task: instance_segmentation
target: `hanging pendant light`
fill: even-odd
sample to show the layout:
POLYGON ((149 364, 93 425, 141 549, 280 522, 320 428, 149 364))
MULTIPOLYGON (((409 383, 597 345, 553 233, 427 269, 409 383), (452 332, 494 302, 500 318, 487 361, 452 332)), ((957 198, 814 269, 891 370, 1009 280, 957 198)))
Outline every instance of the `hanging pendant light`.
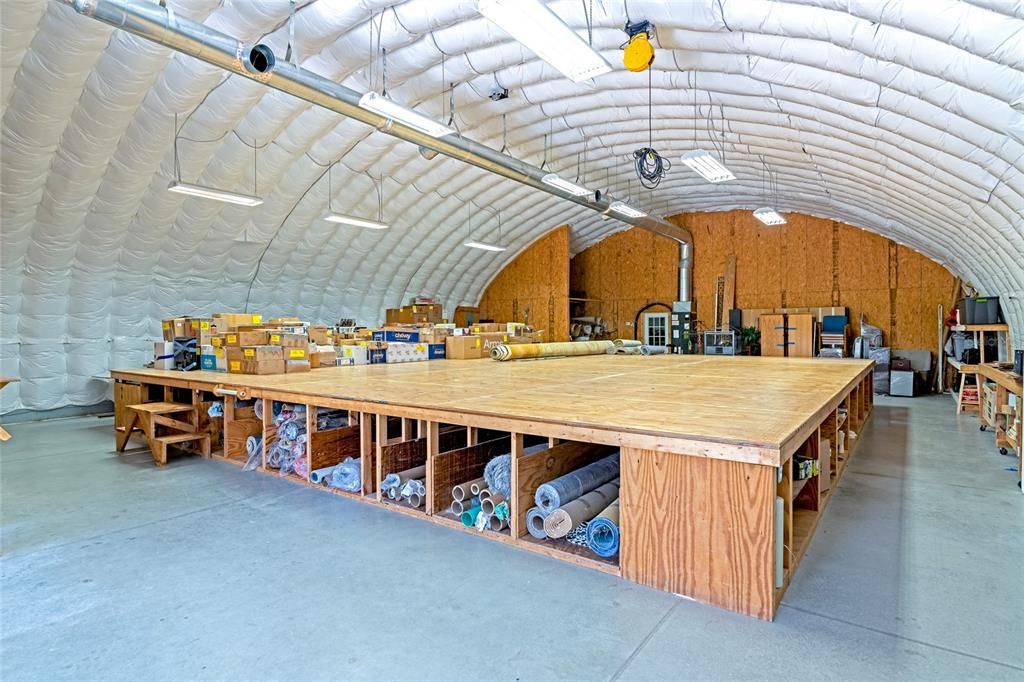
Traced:
POLYGON ((175 113, 175 133, 173 151, 173 158, 175 178, 172 182, 168 184, 167 190, 174 193, 250 207, 261 205, 263 201, 256 193, 256 156, 257 146, 255 138, 253 143, 254 157, 254 194, 250 195, 218 189, 198 184, 181 182, 180 167, 177 148, 178 134, 177 113, 175 113))
POLYGON ((389 225, 383 221, 382 210, 382 175, 381 177, 380 184, 374 183, 377 189, 378 199, 378 220, 374 220, 346 215, 333 212, 331 208, 331 200, 333 195, 332 184, 332 177, 333 163, 328 172, 329 180, 329 202, 328 213, 324 218, 325 221, 370 229, 379 230, 388 229, 389 225))

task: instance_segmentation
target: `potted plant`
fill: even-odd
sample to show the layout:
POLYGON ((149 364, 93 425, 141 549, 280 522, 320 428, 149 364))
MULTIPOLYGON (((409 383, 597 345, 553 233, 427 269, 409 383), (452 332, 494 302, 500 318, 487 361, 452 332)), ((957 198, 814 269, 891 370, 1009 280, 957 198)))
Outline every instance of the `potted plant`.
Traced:
POLYGON ((744 355, 760 356, 761 352, 760 340, 761 336, 760 331, 755 327, 743 327, 740 332, 741 352, 744 355))

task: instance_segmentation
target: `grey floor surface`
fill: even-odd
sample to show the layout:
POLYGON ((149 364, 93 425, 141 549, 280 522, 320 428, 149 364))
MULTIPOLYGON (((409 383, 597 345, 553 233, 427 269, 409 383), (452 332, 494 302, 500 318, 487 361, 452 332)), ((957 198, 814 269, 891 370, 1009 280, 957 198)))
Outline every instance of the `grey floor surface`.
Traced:
POLYGON ((14 439, 0 448, 2 558, 0 562, 0 679, 13 680, 356 679, 400 680, 646 680, 800 678, 843 679, 1024 679, 1024 498, 1016 487, 1015 460, 999 455, 973 416, 956 417, 948 396, 912 399, 881 399, 774 623, 764 623, 540 556, 215 461, 178 457, 166 469, 155 469, 145 450, 114 455, 111 420, 91 417, 11 425, 14 439))

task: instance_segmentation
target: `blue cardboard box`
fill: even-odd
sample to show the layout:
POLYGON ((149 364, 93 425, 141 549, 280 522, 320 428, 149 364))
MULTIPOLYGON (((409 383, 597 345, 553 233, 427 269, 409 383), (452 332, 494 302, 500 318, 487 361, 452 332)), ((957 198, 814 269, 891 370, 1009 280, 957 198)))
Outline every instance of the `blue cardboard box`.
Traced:
POLYGON ((418 343, 420 342, 420 332, 413 330, 385 329, 383 330, 377 330, 372 333, 372 339, 376 341, 418 343))
POLYGON ((440 343, 438 344, 428 344, 428 359, 432 360, 435 359, 444 359, 446 356, 446 343, 440 343))
POLYGON ((372 349, 368 351, 370 365, 371 364, 384 364, 387 360, 387 349, 372 349))
POLYGON ((206 354, 200 356, 201 369, 211 371, 217 371, 216 355, 204 355, 206 354))

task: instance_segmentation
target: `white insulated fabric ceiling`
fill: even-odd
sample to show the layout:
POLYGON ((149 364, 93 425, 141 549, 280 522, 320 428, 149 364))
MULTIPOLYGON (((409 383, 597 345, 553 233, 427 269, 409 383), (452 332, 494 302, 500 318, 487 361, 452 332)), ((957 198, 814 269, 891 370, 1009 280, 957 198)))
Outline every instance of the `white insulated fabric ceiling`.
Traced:
MULTIPOLYGON (((2 62, 2 278, 0 282, 0 373, 23 378, 0 394, 0 412, 92 404, 109 397, 109 383, 96 378, 115 366, 138 366, 150 356, 161 317, 242 309, 328 321, 351 316, 364 323, 379 321, 383 310, 419 293, 439 295, 448 307, 476 301, 489 280, 523 248, 555 225, 571 223, 574 254, 626 225, 443 156, 427 161, 414 146, 328 111, 91 20, 54 1, 0 2, 2 62), (179 153, 182 179, 263 196, 264 206, 249 209, 171 194, 175 113, 181 126, 179 153), (327 209, 375 218, 378 199, 370 176, 383 176, 384 217, 393 227, 381 232, 324 222, 327 209), (509 246, 505 253, 490 254, 462 247, 469 235, 509 246), (333 164, 333 196, 329 197, 327 167, 333 164)), ((593 7, 593 41, 616 70, 575 85, 476 13, 476 2, 450 0, 299 0, 294 30, 299 65, 360 91, 380 90, 383 70, 377 44, 386 48, 389 95, 443 122, 449 115, 444 83, 454 83, 455 123, 462 134, 517 157, 612 193, 659 215, 763 206, 762 159, 778 177, 777 209, 837 219, 884 235, 927 254, 987 294, 1000 294, 1018 341, 1024 329, 1024 3, 1012 0, 901 2, 842 0, 556 1, 548 7, 586 37, 586 8, 593 7), (647 142, 648 75, 625 71, 619 50, 627 16, 657 25, 653 86, 653 147, 675 163, 659 189, 638 189, 629 156, 647 142), (737 181, 708 185, 677 161, 695 140, 704 149, 721 146, 737 181), (511 92, 498 103, 486 97, 495 79, 511 92)), ((288 0, 166 0, 174 12, 248 42, 267 42, 283 60, 288 38, 288 0)))

